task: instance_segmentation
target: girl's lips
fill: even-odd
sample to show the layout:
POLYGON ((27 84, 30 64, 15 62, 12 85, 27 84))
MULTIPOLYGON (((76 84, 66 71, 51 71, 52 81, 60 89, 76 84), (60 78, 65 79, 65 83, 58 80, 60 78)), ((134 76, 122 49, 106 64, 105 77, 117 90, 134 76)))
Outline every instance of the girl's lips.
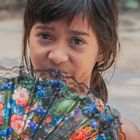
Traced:
POLYGON ((70 74, 64 70, 63 70, 56 68, 52 67, 48 68, 49 67, 45 68, 35 69, 35 71, 41 71, 39 72, 44 71, 50 70, 51 71, 58 72, 66 74, 70 74))
POLYGON ((52 70, 56 72, 59 72, 67 74, 69 73, 62 70, 54 68, 49 68, 52 70))

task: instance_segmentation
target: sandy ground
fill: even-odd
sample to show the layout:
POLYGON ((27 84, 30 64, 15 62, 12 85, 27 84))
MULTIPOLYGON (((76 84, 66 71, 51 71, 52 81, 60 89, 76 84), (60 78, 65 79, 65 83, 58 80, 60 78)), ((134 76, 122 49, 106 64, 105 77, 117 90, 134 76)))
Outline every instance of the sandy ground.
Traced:
MULTIPOLYGON (((108 79, 108 78, 111 72, 111 71, 108 72, 105 78, 107 82, 109 91, 109 104, 120 110, 121 114, 125 116, 129 119, 136 123, 139 128, 140 128, 140 54, 139 56, 140 50, 140 18, 136 15, 127 14, 127 15, 120 16, 120 24, 119 33, 121 45, 121 52, 118 61, 117 69, 110 83, 108 79)), ((12 20, 10 20, 0 21, 0 65, 11 67, 15 65, 20 64, 20 58, 22 42, 22 20, 16 19, 12 20)))

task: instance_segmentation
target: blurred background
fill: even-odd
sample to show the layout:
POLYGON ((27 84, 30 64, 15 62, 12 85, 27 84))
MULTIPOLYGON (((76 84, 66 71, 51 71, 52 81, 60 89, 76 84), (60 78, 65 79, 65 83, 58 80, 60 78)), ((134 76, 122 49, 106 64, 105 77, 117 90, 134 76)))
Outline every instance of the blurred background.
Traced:
MULTIPOLYGON (((112 70, 108 71, 105 77, 106 81, 108 85, 109 93, 109 104, 116 108, 120 110, 121 114, 125 116, 134 122, 140 129, 140 0, 118 0, 119 12, 119 34, 121 46, 121 51, 119 56, 116 70, 111 80, 107 77, 110 77, 112 73, 112 70)), ((24 9, 26 4, 26 0, 0 0, 0 66, 11 67, 15 65, 19 65, 21 56, 22 45, 23 25, 23 21, 22 21, 24 9)))

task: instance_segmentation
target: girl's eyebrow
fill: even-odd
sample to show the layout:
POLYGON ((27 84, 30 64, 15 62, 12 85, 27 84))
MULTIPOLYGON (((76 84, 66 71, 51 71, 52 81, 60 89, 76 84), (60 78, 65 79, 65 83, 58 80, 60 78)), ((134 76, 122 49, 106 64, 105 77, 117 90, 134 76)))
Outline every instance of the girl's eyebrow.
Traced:
POLYGON ((35 29, 40 29, 44 30, 47 29, 51 30, 55 30, 56 29, 52 26, 44 25, 39 25, 41 24, 37 25, 36 25, 35 29))
POLYGON ((90 37, 90 36, 87 32, 83 31, 74 30, 70 30, 70 33, 76 35, 82 35, 90 37))

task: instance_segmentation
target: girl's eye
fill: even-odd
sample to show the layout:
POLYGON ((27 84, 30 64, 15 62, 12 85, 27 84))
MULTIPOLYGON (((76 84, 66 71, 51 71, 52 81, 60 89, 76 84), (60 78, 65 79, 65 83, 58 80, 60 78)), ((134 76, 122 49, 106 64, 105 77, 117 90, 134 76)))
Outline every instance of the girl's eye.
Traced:
POLYGON ((74 39, 71 41, 71 45, 74 46, 80 46, 86 43, 80 39, 74 39))
POLYGON ((49 41, 53 39, 48 35, 49 34, 43 33, 39 35, 40 38, 44 40, 49 40, 49 41))

